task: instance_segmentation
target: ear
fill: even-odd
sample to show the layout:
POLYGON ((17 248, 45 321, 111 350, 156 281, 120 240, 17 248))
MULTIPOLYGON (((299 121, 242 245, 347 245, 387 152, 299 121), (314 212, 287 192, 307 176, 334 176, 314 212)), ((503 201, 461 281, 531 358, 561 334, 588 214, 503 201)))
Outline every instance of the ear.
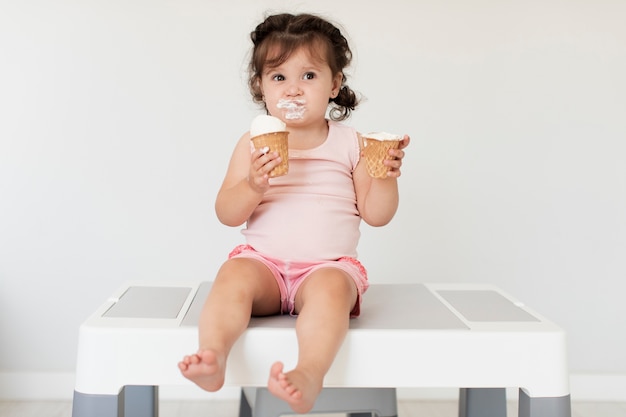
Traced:
POLYGON ((334 76, 332 81, 331 98, 333 98, 337 97, 341 88, 343 79, 343 73, 339 72, 334 76))
POLYGON ((257 77, 254 81, 255 87, 261 94, 263 98, 263 101, 265 101, 263 86, 263 84, 260 77, 257 77))

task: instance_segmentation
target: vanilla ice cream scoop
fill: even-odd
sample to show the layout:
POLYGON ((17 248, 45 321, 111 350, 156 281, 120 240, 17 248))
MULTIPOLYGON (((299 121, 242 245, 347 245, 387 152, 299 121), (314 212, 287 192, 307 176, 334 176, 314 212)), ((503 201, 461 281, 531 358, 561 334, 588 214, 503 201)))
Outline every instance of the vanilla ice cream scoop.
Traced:
POLYGON ((402 138, 398 135, 390 133, 384 132, 372 132, 362 135, 364 137, 383 141, 386 140, 401 140, 402 138))
POLYGON ((277 132, 286 131, 286 124, 279 119, 273 116, 267 115, 257 115, 253 120, 251 124, 250 131, 251 137, 273 132, 277 132))

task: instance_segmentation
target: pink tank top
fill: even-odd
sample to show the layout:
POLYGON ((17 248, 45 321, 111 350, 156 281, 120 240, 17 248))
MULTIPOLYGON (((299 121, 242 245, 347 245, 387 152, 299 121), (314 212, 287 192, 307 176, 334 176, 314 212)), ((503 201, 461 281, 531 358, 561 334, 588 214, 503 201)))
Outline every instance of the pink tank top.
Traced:
POLYGON ((354 128, 330 121, 327 140, 317 148, 306 150, 289 149, 289 171, 287 175, 270 179, 271 186, 247 222, 247 226, 242 232, 246 237, 247 243, 263 254, 289 261, 308 261, 335 260, 343 256, 356 257, 358 241, 360 237, 359 227, 361 218, 357 209, 352 173, 359 159, 360 152, 357 134, 354 128))

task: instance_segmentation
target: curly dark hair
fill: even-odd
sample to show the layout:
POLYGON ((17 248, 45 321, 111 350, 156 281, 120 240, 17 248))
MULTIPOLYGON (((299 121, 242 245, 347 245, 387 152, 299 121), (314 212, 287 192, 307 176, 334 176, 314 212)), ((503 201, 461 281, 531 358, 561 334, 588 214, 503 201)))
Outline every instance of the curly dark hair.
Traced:
POLYGON ((292 53, 301 47, 306 47, 313 56, 328 64, 333 74, 342 73, 341 87, 337 97, 329 99, 330 110, 329 115, 332 120, 340 121, 348 118, 359 102, 355 92, 346 85, 346 77, 344 70, 351 62, 352 54, 347 40, 338 28, 323 18, 310 14, 300 14, 296 15, 284 13, 269 16, 251 32, 250 37, 253 43, 253 48, 249 68, 249 87, 254 102, 265 105, 260 85, 260 80, 265 67, 275 67, 280 65, 288 59, 292 53), (277 55, 269 58, 267 53, 275 48, 279 51, 277 55))

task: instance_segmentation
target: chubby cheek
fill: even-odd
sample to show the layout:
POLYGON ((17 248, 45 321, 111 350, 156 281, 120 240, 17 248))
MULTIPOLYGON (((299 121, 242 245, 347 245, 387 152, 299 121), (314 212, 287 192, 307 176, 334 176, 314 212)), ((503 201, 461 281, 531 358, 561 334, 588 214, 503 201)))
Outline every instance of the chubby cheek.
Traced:
POLYGON ((264 101, 267 108, 271 113, 277 113, 279 109, 278 109, 277 105, 280 98, 279 97, 275 97, 271 95, 265 94, 264 97, 264 101))
POLYGON ((283 115, 281 110, 276 106, 276 103, 273 103, 266 100, 266 106, 268 113, 272 116, 277 117, 284 121, 283 115))

